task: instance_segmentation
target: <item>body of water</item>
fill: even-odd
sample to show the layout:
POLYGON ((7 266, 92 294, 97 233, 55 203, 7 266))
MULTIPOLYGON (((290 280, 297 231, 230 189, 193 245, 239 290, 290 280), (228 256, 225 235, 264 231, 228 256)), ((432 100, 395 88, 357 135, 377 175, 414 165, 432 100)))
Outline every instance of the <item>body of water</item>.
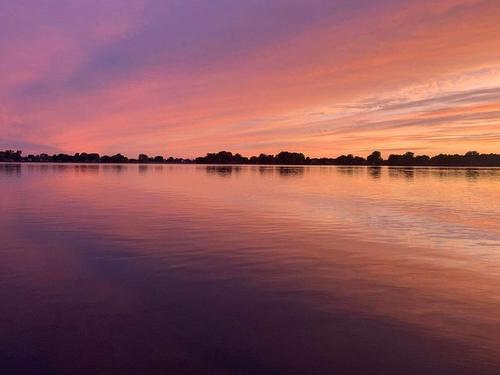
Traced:
POLYGON ((500 169, 234 166, 172 165, 124 165, 0 164, 0 374, 451 374, 500 374, 500 169))

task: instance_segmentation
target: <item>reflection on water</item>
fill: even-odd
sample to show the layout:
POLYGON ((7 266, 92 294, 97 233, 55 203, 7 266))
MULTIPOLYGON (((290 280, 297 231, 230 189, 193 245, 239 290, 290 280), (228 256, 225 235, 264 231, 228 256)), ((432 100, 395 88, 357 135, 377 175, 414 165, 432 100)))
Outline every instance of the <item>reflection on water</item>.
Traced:
POLYGON ((500 374, 500 169, 434 168, 234 166, 0 164, 0 362, 1 374, 367 374, 500 374))
POLYGON ((205 168, 207 174, 212 175, 217 175, 223 177, 227 177, 233 174, 234 173, 238 173, 241 171, 241 167, 239 166, 225 165, 211 165, 207 166, 198 168, 201 169, 205 168))
POLYGON ((279 171, 280 176, 286 177, 293 176, 300 176, 304 174, 305 168, 306 167, 277 167, 278 173, 279 171))
POLYGON ((367 167, 367 169, 368 175, 374 179, 378 179, 381 177, 382 173, 382 167, 378 166, 369 166, 371 167, 367 167))
POLYGON ((397 168, 393 167, 389 167, 389 176, 393 178, 398 178, 400 177, 408 179, 413 179, 415 175, 416 171, 414 167, 401 167, 397 168))

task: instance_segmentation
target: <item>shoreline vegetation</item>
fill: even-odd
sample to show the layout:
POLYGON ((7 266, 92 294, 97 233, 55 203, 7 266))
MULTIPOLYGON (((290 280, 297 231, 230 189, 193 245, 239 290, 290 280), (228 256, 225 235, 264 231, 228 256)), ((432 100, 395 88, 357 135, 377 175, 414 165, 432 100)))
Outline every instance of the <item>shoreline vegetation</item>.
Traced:
POLYGON ((234 154, 227 151, 221 151, 217 153, 209 153, 205 156, 191 159, 158 156, 150 157, 145 154, 140 154, 137 159, 127 157, 121 154, 116 154, 111 156, 94 153, 76 153, 72 155, 60 153, 51 155, 44 153, 35 155, 31 154, 23 156, 22 151, 5 150, 0 152, 0 162, 61 163, 113 163, 168 164, 238 164, 261 165, 357 165, 380 166, 386 165, 391 166, 441 166, 500 167, 500 154, 482 154, 475 151, 469 151, 462 155, 458 154, 441 154, 430 157, 426 155, 416 155, 412 152, 407 152, 403 154, 390 154, 387 159, 383 159, 382 155, 379 151, 375 151, 365 158, 350 154, 332 158, 309 158, 302 153, 283 151, 275 155, 261 154, 257 156, 245 157, 238 153, 234 154))

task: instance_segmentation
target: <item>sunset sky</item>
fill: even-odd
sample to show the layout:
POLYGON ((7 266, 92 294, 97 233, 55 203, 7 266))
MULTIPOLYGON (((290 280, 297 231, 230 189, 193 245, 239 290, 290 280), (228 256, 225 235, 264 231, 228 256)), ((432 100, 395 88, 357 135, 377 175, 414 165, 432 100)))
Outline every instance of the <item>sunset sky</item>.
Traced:
POLYGON ((12 148, 30 152, 76 152, 123 153, 134 158, 139 152, 155 155, 190 157, 220 150, 228 150, 248 155, 262 152, 299 151, 312 156, 337 156, 343 153, 353 153, 365 156, 376 148, 385 154, 410 150, 416 153, 465 152, 472 149, 482 152, 500 152, 500 1, 456 0, 429 1, 413 0, 174 0, 0 0, 0 149, 12 148))

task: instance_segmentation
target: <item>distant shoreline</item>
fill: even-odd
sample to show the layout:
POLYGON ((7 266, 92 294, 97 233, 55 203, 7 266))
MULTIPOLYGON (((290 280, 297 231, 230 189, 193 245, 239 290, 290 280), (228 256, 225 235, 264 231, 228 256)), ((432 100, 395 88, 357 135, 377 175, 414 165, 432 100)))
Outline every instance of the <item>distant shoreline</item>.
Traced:
POLYGON ((354 167, 377 168, 387 167, 394 168, 420 168, 424 169, 429 168, 466 168, 499 169, 500 166, 468 165, 392 165, 384 164, 378 165, 356 164, 231 164, 221 163, 217 164, 213 163, 182 163, 178 162, 164 163, 151 163, 129 162, 125 163, 85 162, 27 162, 23 161, 19 162, 9 161, 0 161, 0 165, 18 165, 22 164, 37 165, 68 165, 101 166, 125 166, 129 165, 148 166, 179 165, 208 166, 219 167, 223 168, 242 167, 281 167, 285 168, 306 167, 354 167))
POLYGON ((77 153, 70 155, 61 153, 51 155, 43 153, 35 155, 31 154, 23 156, 22 151, 6 150, 8 151, 0 151, 0 162, 25 163, 59 163, 66 164, 70 163, 85 164, 189 164, 212 165, 274 165, 323 166, 327 165, 354 166, 395 166, 410 167, 414 166, 427 167, 500 167, 500 154, 481 154, 475 151, 470 151, 462 155, 458 154, 440 154, 430 157, 426 155, 416 155, 410 151, 403 154, 391 154, 387 159, 383 159, 381 152, 375 151, 365 158, 350 154, 332 158, 310 158, 301 153, 284 151, 274 155, 259 154, 259 156, 245 157, 240 154, 223 151, 216 153, 209 153, 205 156, 191 159, 158 156, 150 157, 145 154, 140 154, 137 159, 127 157, 121 154, 116 154, 111 156, 94 153, 77 153))

